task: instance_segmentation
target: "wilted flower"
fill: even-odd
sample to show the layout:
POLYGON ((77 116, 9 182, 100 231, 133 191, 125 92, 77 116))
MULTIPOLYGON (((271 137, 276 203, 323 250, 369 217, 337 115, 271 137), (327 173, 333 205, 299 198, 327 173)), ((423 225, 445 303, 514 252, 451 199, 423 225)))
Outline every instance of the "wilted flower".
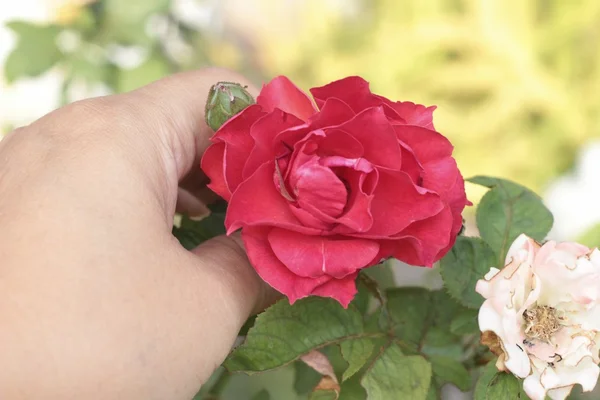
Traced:
POLYGON ((507 253, 506 266, 502 269, 492 268, 484 278, 477 283, 476 291, 486 298, 479 312, 479 325, 482 332, 482 340, 498 357, 496 365, 500 370, 508 371, 521 378, 525 378, 523 385, 528 396, 535 400, 543 400, 547 394, 552 399, 565 399, 575 384, 580 384, 585 392, 593 390, 599 377, 600 321, 600 251, 575 243, 557 243, 551 240, 542 245, 522 234, 515 241, 507 253))

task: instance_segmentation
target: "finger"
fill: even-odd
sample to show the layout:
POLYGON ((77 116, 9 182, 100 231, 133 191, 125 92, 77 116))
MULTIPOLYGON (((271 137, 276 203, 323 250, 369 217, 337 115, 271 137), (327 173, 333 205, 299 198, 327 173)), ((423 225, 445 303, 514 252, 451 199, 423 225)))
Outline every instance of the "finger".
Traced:
POLYGON ((230 310, 235 310, 235 316, 242 324, 250 315, 260 312, 280 299, 282 295, 271 287, 260 278, 251 266, 247 257, 242 240, 238 232, 230 236, 219 236, 202 243, 192 251, 202 263, 203 267, 214 271, 219 277, 219 281, 228 287, 226 291, 221 291, 222 297, 215 300, 217 304, 222 304, 230 310))
POLYGON ((157 122, 153 133, 163 138, 176 163, 179 178, 183 178, 193 166, 199 165, 200 157, 209 144, 209 140, 214 132, 205 124, 205 107, 208 93, 212 85, 221 81, 229 81, 247 85, 250 92, 255 95, 258 91, 245 77, 232 71, 216 68, 208 68, 200 70, 181 73, 167 77, 137 90, 124 95, 127 100, 139 104, 145 104, 142 112, 147 119, 157 122))

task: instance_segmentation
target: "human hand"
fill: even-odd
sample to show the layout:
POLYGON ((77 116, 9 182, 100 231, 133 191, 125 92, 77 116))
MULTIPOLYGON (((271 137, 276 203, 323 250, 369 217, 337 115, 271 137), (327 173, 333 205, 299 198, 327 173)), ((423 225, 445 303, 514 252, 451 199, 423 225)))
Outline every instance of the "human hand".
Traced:
POLYGON ((184 250, 170 233, 176 208, 198 215, 205 210, 202 200, 210 193, 203 187, 207 180, 199 171, 199 159, 212 133, 204 122, 204 103, 210 86, 219 81, 248 82, 242 77, 224 70, 209 69, 172 76, 130 93, 82 101, 64 107, 9 135, 0 144, 0 331, 0 399, 190 399, 228 353, 240 327, 251 313, 265 307, 272 293, 255 274, 237 240, 224 237, 212 239, 191 252, 184 250))

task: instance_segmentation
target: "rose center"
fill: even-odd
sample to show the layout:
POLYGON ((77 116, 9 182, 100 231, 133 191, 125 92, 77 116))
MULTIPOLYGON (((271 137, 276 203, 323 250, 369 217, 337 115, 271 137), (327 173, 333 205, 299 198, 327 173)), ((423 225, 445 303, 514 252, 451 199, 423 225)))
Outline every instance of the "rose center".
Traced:
POLYGON ((539 340, 550 343, 551 336, 560 330, 562 326, 561 324, 562 318, 558 315, 557 311, 554 307, 546 306, 536 306, 535 307, 525 310, 523 316, 525 323, 525 328, 524 332, 527 339, 532 340, 539 340))

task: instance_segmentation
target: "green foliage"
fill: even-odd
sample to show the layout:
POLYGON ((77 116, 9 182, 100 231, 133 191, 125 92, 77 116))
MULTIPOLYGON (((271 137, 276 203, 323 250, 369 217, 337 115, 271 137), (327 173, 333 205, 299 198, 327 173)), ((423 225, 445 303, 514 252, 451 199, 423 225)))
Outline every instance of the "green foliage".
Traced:
POLYGON ((146 33, 146 25, 150 16, 158 14, 165 14, 169 9, 171 0, 129 0, 124 2, 120 0, 106 0, 101 3, 103 13, 101 23, 104 28, 103 32, 105 41, 114 41, 128 45, 135 44, 147 45, 153 41, 146 33))
POLYGON ((474 400, 481 400, 528 399, 522 388, 522 384, 514 375, 498 371, 495 365, 495 359, 484 367, 475 387, 474 396, 474 400))
POLYGON ((399 345, 393 344, 388 347, 383 349, 381 353, 377 356, 372 366, 368 369, 363 378, 362 383, 367 392, 369 400, 388 400, 392 398, 404 398, 418 400, 427 398, 432 373, 430 364, 421 356, 406 356, 400 349, 399 345))
POLYGON ((524 233, 536 240, 540 241, 544 239, 552 227, 553 217, 538 195, 524 187, 506 180, 482 176, 470 178, 470 182, 491 188, 483 197, 477 209, 477 225, 481 236, 497 254, 497 266, 502 267, 508 250, 511 244, 520 234, 524 233))
POLYGON ((457 238, 455 245, 447 255, 440 261, 440 272, 446 288, 451 295, 467 307, 473 308, 477 308, 482 304, 483 299, 479 294, 475 292, 475 287, 477 280, 481 279, 492 267, 496 266, 496 258, 495 254, 488 244, 479 238, 461 236, 457 238))
POLYGON ((314 349, 347 339, 358 337, 364 332, 362 317, 356 310, 350 307, 346 310, 340 307, 338 303, 330 299, 306 298, 297 302, 292 306, 285 300, 281 300, 257 317, 254 327, 249 330, 245 343, 235 350, 224 364, 229 371, 243 371, 249 373, 264 371, 284 365, 296 359, 314 349))
POLYGON ((359 338, 342 342, 340 346, 343 357, 349 363, 348 368, 344 371, 342 379, 345 381, 351 377, 362 368, 372 355, 374 348, 374 344, 372 340, 368 338, 359 338))
POLYGON ((8 22, 6 26, 12 30, 18 37, 16 46, 9 55, 4 66, 4 73, 7 81, 10 83, 20 78, 27 77, 35 77, 45 72, 51 68, 62 58, 62 54, 58 47, 56 40, 57 36, 60 32, 60 28, 54 25, 39 25, 21 21, 8 22))
POLYGON ((466 310, 457 315, 452 321, 450 327, 451 332, 457 335, 463 335, 474 334, 479 332, 478 323, 478 310, 466 310))
POLYGON ((435 380, 440 387, 446 383, 451 383, 457 386, 461 391, 467 391, 471 388, 472 384, 471 376, 468 370, 459 362, 449 357, 439 356, 430 356, 429 360, 432 366, 432 369, 435 380))
POLYGON ((270 394, 269 393, 266 389, 262 389, 261 391, 255 394, 252 398, 252 400, 270 400, 271 398, 270 394))
POLYGON ((588 247, 593 248, 600 247, 600 224, 596 224, 583 233, 576 241, 588 247))
POLYGON ((225 214, 215 209, 211 213, 211 214, 198 221, 193 220, 186 216, 182 216, 180 226, 175 226, 173 229, 173 235, 179 240, 183 247, 189 250, 193 249, 203 242, 213 237, 225 234, 224 220, 225 214))

